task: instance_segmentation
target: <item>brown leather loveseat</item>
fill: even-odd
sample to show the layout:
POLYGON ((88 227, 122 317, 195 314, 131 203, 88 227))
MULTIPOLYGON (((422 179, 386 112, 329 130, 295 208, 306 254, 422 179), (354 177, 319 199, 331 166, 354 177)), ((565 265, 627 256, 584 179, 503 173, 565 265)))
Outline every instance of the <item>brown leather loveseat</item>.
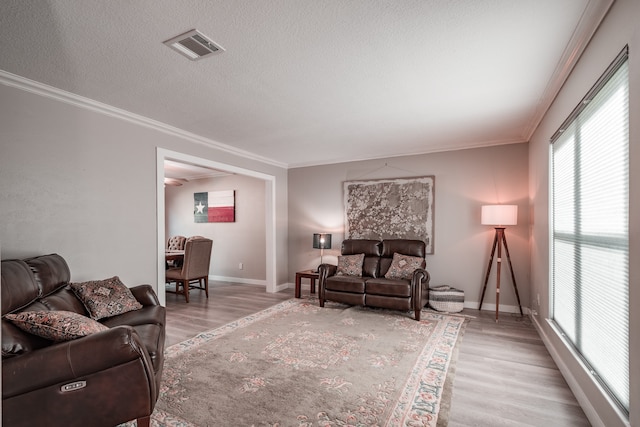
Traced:
POLYGON ((114 426, 137 418, 137 426, 148 426, 159 393, 164 359, 165 325, 165 308, 160 305, 150 285, 127 288, 116 278, 117 289, 128 298, 127 312, 123 311, 121 302, 86 307, 74 289, 98 289, 105 295, 111 292, 109 287, 91 288, 82 286, 71 288, 69 267, 61 256, 54 254, 22 260, 6 260, 1 263, 2 349, 2 424, 8 426, 114 426), (96 320, 90 318, 105 308, 110 313, 122 313, 96 320), (35 327, 34 331, 26 332, 25 327, 35 327))
POLYGON ((381 240, 350 239, 343 241, 338 265, 322 264, 319 268, 319 303, 322 308, 326 300, 334 301, 352 305, 359 305, 408 311, 413 310, 415 314, 415 319, 419 321, 422 308, 427 304, 430 275, 425 269, 425 243, 419 240, 391 239, 381 240))

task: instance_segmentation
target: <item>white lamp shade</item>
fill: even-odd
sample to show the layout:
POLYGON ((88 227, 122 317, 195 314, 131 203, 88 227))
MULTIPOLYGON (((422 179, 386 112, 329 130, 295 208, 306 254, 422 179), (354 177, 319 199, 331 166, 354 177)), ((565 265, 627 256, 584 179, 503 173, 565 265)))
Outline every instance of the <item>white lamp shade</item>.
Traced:
POLYGON ((482 205, 481 222, 484 225, 517 225, 517 205, 482 205))

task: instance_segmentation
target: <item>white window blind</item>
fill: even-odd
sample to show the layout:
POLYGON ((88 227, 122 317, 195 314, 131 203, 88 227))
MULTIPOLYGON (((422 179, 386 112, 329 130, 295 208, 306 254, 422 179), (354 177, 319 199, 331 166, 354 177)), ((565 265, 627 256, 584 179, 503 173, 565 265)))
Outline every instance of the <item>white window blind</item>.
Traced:
POLYGON ((629 148, 629 112, 627 48, 620 55, 559 130, 552 138, 551 164, 551 200, 552 237, 551 241, 552 319, 590 369, 593 375, 627 413, 629 409, 629 289, 628 210, 629 176, 628 158, 629 148))

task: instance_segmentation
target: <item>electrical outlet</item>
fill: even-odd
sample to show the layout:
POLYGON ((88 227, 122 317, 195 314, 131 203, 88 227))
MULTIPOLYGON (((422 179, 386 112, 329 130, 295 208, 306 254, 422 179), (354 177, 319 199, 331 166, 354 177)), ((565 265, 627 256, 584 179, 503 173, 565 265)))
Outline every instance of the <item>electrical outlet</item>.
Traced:
POLYGON ((240 262, 238 268, 240 269, 238 270, 243 270, 243 264, 244 263, 240 262))
POLYGON ((537 297, 537 307, 540 308, 540 295, 538 292, 537 297))

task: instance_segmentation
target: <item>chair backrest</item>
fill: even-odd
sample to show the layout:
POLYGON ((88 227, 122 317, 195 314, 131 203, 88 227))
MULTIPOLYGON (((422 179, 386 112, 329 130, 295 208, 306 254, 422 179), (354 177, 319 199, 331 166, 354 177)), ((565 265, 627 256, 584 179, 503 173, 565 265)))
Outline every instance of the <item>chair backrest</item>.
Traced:
POLYGON ((426 253, 426 246, 425 242, 420 240, 398 239, 386 239, 382 241, 382 254, 380 262, 380 276, 383 277, 389 269, 392 263, 394 253, 415 257, 423 258, 421 268, 425 268, 426 264, 426 260, 424 260, 426 253))
POLYGON ((365 277, 378 277, 380 258, 382 251, 382 244, 380 240, 358 239, 347 239, 342 242, 341 251, 342 255, 354 255, 363 253, 365 256, 363 263, 363 268, 362 275, 365 277))
MULTIPOLYGON (((343 241, 341 251, 341 255, 346 255, 365 254, 362 275, 365 277, 372 277, 377 278, 385 275, 391 265, 394 253, 398 253, 411 256, 425 258, 426 246, 424 242, 419 240, 397 239, 374 240, 364 239, 348 239, 343 241)), ((427 264, 424 260, 423 267, 427 264)))
POLYGON ((167 247, 166 249, 171 251, 178 250, 183 250, 185 249, 185 245, 186 239, 184 236, 173 236, 168 239, 167 243, 167 247))
POLYGON ((184 279, 198 278, 208 276, 209 270, 212 247, 212 240, 204 238, 188 239, 185 246, 185 251, 181 274, 184 279))

